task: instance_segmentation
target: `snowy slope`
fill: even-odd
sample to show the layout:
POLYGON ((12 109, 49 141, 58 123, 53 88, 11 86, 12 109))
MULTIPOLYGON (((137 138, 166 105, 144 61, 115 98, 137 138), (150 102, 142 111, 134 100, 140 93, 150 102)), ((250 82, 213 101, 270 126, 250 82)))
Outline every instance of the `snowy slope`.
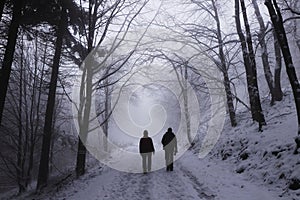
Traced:
POLYGON ((265 101, 263 105, 265 116, 267 123, 262 133, 257 131, 258 127, 251 121, 249 113, 239 113, 238 117, 240 122, 238 127, 234 128, 227 126, 224 130, 222 135, 217 145, 210 155, 218 162, 223 159, 223 164, 227 164, 229 168, 236 172, 244 175, 251 182, 256 182, 260 185, 266 187, 271 191, 275 192, 277 196, 283 199, 300 199, 300 190, 293 187, 296 181, 300 185, 300 154, 293 154, 295 147, 294 139, 297 134, 297 121, 293 99, 291 92, 286 92, 283 102, 276 102, 276 106, 270 107, 265 101))

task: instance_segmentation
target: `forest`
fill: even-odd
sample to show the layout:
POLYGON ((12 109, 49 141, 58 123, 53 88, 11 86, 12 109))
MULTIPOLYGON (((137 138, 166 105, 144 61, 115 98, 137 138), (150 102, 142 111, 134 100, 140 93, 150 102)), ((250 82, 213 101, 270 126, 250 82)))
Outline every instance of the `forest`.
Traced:
MULTIPOLYGON (((50 199, 54 191, 62 190, 73 195, 77 193, 66 187, 72 183, 89 185, 88 181, 97 176, 100 185, 113 180, 113 175, 123 177, 116 187, 120 194, 110 191, 105 197, 97 197, 86 191, 86 199, 119 199, 126 187, 121 182, 137 179, 137 188, 144 190, 153 181, 157 188, 148 194, 150 199, 160 199, 154 192, 160 192, 159 179, 164 176, 161 170, 165 165, 163 148, 160 143, 162 135, 172 126, 178 141, 178 177, 190 177, 191 185, 198 199, 213 199, 231 194, 223 189, 218 195, 213 189, 207 190, 196 180, 201 174, 195 175, 198 161, 204 160, 201 168, 209 173, 218 173, 220 169, 205 167, 213 165, 205 159, 215 159, 217 163, 226 163, 231 166, 237 166, 236 162, 227 159, 249 160, 256 146, 249 141, 254 138, 257 143, 264 141, 260 148, 262 158, 269 153, 264 148, 270 143, 271 152, 287 167, 287 173, 279 167, 274 170, 279 178, 268 184, 278 181, 278 188, 285 191, 279 194, 274 189, 277 199, 297 199, 300 195, 300 81, 300 1, 295 0, 112 0, 1 0, 0 8, 0 198, 7 199, 50 199), (147 179, 141 175, 141 162, 137 144, 144 130, 148 130, 154 142, 155 150, 152 179, 147 179), (99 168, 112 176, 107 179, 97 172, 99 168), (273 138, 279 139, 272 148, 273 138), (225 147, 231 143, 233 148, 225 147), (189 160, 190 153, 194 156, 189 160)), ((257 170, 240 164, 235 171, 237 175, 247 173, 252 178, 259 175, 257 170)), ((172 196, 173 199, 197 199, 188 196, 182 189, 178 191, 179 196, 172 196)), ((124 196, 120 199, 141 199, 130 192, 130 196, 124 196)), ((76 199, 81 197, 59 196, 53 199, 76 199)), ((254 159, 251 164, 260 165, 260 159, 254 159)), ((245 196, 240 196, 227 199, 239 199, 245 196)), ((177 179, 166 177, 171 182, 177 179)), ((272 199, 269 195, 264 199, 272 199)))

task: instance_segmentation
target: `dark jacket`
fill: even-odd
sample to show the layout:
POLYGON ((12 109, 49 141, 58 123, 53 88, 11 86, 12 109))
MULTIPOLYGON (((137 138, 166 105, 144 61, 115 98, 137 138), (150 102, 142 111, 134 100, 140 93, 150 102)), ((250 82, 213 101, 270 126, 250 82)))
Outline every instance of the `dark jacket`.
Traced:
POLYGON ((174 151, 177 152, 177 140, 175 134, 173 132, 169 132, 169 131, 165 133, 163 137, 161 142, 163 145, 164 150, 174 151))
POLYGON ((140 140, 139 147, 140 153, 145 153, 154 152, 155 150, 154 151, 154 146, 151 138, 149 137, 145 138, 141 138, 140 140))

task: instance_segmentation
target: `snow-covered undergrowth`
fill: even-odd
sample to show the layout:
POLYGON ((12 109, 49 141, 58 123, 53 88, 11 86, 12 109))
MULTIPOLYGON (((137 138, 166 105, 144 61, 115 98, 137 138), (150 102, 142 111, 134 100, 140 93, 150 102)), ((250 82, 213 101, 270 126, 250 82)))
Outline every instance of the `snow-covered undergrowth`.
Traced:
POLYGON ((238 126, 234 128, 230 127, 230 122, 226 123, 222 134, 219 140, 209 157, 219 163, 227 165, 236 173, 244 175, 249 181, 257 183, 267 187, 271 191, 276 192, 278 196, 284 199, 300 199, 300 152, 294 155, 295 145, 294 139, 297 135, 297 119, 292 92, 287 92, 282 102, 276 102, 276 105, 271 107, 268 105, 269 101, 263 102, 263 108, 267 124, 263 129, 263 132, 258 132, 258 125, 252 121, 249 112, 243 112, 237 113, 238 122, 238 126))

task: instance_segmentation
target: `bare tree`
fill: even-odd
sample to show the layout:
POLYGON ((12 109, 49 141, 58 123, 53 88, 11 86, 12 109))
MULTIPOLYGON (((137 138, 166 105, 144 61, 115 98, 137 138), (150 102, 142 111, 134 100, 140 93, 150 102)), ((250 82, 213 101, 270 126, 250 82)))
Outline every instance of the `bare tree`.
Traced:
MULTIPOLYGON (((81 61, 86 60, 82 65, 82 75, 80 91, 80 103, 78 106, 78 112, 79 136, 76 169, 76 173, 78 177, 85 173, 86 151, 85 143, 87 138, 88 132, 90 131, 89 122, 95 119, 90 119, 91 96, 96 87, 92 80, 96 72, 100 73, 99 70, 99 66, 103 66, 121 44, 126 36, 133 21, 140 13, 148 1, 139 2, 137 1, 131 1, 119 0, 111 4, 104 1, 88 1, 87 5, 81 4, 81 11, 88 10, 88 16, 85 16, 83 12, 81 16, 82 24, 81 28, 83 31, 79 38, 73 37, 70 41, 81 48, 73 49, 79 53, 81 61), (105 53, 101 46, 105 42, 108 31, 113 34, 113 38, 108 45, 107 52, 105 53), (118 28, 112 29, 110 28, 114 26, 113 20, 118 18, 119 22, 118 28), (101 56, 102 61, 97 61, 95 60, 101 56)), ((108 68, 102 70, 104 74, 101 80, 104 80, 119 71, 127 60, 133 55, 134 50, 127 55, 123 57, 123 61, 121 61, 117 67, 105 75, 105 70, 107 72, 108 68)))
POLYGON ((18 32, 21 17, 22 13, 23 0, 14 0, 13 3, 13 12, 10 26, 9 27, 8 34, 8 38, 6 46, 5 53, 0 74, 0 86, 1 84, 0 91, 0 126, 1 124, 2 118, 7 90, 10 76, 12 68, 13 59, 18 32))
POLYGON ((257 0, 252 0, 252 4, 254 8, 256 17, 260 27, 260 29, 258 33, 258 37, 259 43, 261 47, 261 55, 264 72, 265 76, 269 89, 271 96, 271 105, 273 105, 275 100, 276 101, 281 100, 280 96, 277 96, 275 95, 279 93, 275 93, 274 88, 274 84, 272 72, 271 73, 270 67, 268 54, 267 45, 265 39, 266 31, 266 27, 257 2, 257 0))
POLYGON ((210 1, 212 2, 213 9, 215 14, 213 16, 216 22, 217 28, 217 37, 219 49, 220 68, 223 74, 224 80, 224 85, 226 93, 227 98, 227 102, 231 124, 233 127, 237 125, 236 119, 235 116, 235 112, 233 104, 233 98, 231 90, 229 77, 228 72, 228 68, 226 60, 224 53, 223 45, 223 40, 221 30, 220 22, 217 5, 215 0, 210 1))
MULTIPOLYGON (((4 137, 1 140, 1 144, 6 148, 9 153, 6 153, 0 156, 2 160, 13 165, 1 169, 10 175, 16 182, 19 188, 19 194, 25 191, 32 179, 32 169, 36 166, 38 154, 36 147, 39 141, 39 132, 42 127, 43 111, 44 106, 43 91, 45 67, 45 60, 48 55, 47 53, 48 47, 41 40, 38 34, 32 34, 33 41, 29 40, 23 33, 22 36, 18 39, 16 47, 15 58, 13 65, 14 66, 9 83, 7 94, 7 101, 6 105, 9 109, 5 110, 3 118, 3 127, 8 131, 1 131, 4 137), (12 146, 10 141, 16 141, 12 146), (41 57, 41 63, 39 60, 41 57), (13 169, 8 169, 10 167, 13 169)), ((27 31, 19 29, 24 33, 27 31)))
POLYGON ((62 7, 60 21, 57 28, 56 37, 55 54, 53 59, 53 63, 49 91, 47 103, 43 138, 42 145, 41 157, 39 167, 39 172, 37 186, 37 190, 40 190, 47 185, 48 178, 49 172, 49 156, 51 141, 52 128, 53 118, 53 110, 55 103, 56 90, 58 73, 63 42, 64 33, 67 27, 67 23, 66 8, 62 7))
MULTIPOLYGON (((103 94, 104 98, 104 106, 103 111, 100 111, 100 113, 104 113, 102 115, 103 126, 102 124, 102 129, 104 133, 103 142, 104 147, 104 151, 108 152, 109 151, 108 146, 108 140, 109 126, 109 122, 110 114, 112 110, 111 99, 111 94, 113 90, 112 86, 110 86, 111 80, 110 82, 109 78, 106 78, 104 81, 104 85, 100 86, 100 88, 103 88, 104 92, 103 94)), ((109 71, 108 69, 106 75, 110 72, 109 71)))
MULTIPOLYGON (((183 37, 187 37, 191 39, 191 44, 195 44, 199 45, 199 53, 204 54, 212 60, 221 72, 223 75, 223 82, 225 89, 230 120, 233 127, 237 125, 235 114, 235 109, 233 103, 234 99, 234 95, 232 94, 230 77, 228 73, 229 69, 232 64, 232 58, 229 56, 235 57, 236 53, 229 53, 234 49, 230 47, 228 48, 225 46, 238 41, 234 40, 227 40, 230 38, 230 34, 225 34, 221 27, 220 12, 220 6, 217 1, 213 0, 208 1, 200 0, 193 0, 191 5, 195 5, 195 9, 191 12, 201 15, 205 15, 206 25, 201 24, 196 22, 196 23, 187 22, 185 23, 176 23, 176 27, 183 29, 183 33, 179 33, 183 37)), ((177 30, 172 30, 177 33, 179 32, 177 28, 177 30)), ((176 37, 175 41, 179 41, 176 37)))
MULTIPOLYGON (((190 115, 188 101, 189 103, 188 96, 188 73, 189 63, 184 58, 180 58, 179 57, 180 61, 176 61, 172 59, 165 55, 164 54, 165 59, 167 59, 172 65, 177 77, 177 79, 181 88, 182 93, 183 97, 184 108, 184 112, 186 124, 186 130, 187 136, 189 143, 193 145, 193 139, 191 135, 191 117, 190 115), (179 73, 180 70, 181 76, 177 73, 179 73)), ((177 58, 180 56, 176 55, 177 58)))
POLYGON ((247 15, 246 8, 244 1, 245 0, 235 0, 235 18, 237 31, 239 36, 242 48, 243 55, 246 72, 247 81, 250 104, 251 111, 253 120, 257 121, 259 124, 259 131, 262 131, 262 126, 265 125, 265 121, 261 106, 260 99, 259 91, 257 81, 257 75, 255 57, 252 43, 252 39, 247 15), (241 27, 240 16, 239 18, 240 12, 240 3, 241 3, 241 5, 246 33, 246 37, 245 37, 241 27))
POLYGON ((275 61, 274 78, 274 95, 276 99, 273 100, 280 101, 281 101, 283 97, 283 93, 281 87, 281 75, 282 63, 282 59, 280 45, 279 45, 275 30, 273 28, 272 35, 273 33, 274 43, 275 61))
POLYGON ((299 4, 300 6, 299 1, 295 0, 293 1, 287 2, 287 0, 284 0, 285 3, 287 7, 286 9, 290 10, 292 14, 293 22, 293 32, 295 41, 299 51, 300 51, 300 38, 298 26, 298 22, 300 15, 299 4))
POLYGON ((265 5, 267 6, 270 16, 272 22, 280 45, 284 60, 286 67, 286 69, 292 89, 297 112, 298 122, 298 137, 294 140, 296 140, 297 147, 295 151, 296 154, 298 148, 300 148, 300 86, 296 73, 291 54, 287 37, 283 23, 283 20, 280 9, 277 4, 276 0, 270 1, 272 0, 265 0, 265 5))
MULTIPOLYGON (((25 191, 25 186, 23 182, 24 173, 24 165, 23 152, 25 153, 26 151, 25 152, 23 148, 26 146, 23 143, 23 127, 22 122, 23 124, 23 120, 22 113, 23 115, 22 109, 23 105, 22 107, 23 102, 22 99, 23 95, 22 91, 23 91, 23 53, 24 55, 23 48, 22 49, 20 60, 20 73, 19 92, 20 90, 19 97, 19 105, 18 128, 18 141, 17 160, 17 180, 19 188, 19 193, 21 193, 25 191)), ((25 154, 24 158, 27 155, 25 154)))

